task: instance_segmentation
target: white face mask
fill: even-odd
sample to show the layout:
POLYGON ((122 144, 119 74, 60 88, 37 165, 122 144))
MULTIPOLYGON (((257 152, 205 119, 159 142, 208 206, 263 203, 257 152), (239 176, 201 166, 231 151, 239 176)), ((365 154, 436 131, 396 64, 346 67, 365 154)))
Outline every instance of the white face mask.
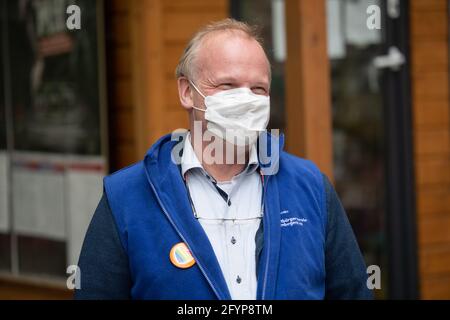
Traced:
POLYGON ((205 118, 207 121, 207 128, 211 133, 220 138, 238 146, 253 145, 256 141, 260 132, 266 129, 270 116, 270 97, 262 95, 254 94, 249 88, 238 88, 221 91, 213 95, 205 97, 191 81, 190 82, 195 89, 205 100, 205 104, 206 110, 194 107, 194 109, 205 112, 205 118))

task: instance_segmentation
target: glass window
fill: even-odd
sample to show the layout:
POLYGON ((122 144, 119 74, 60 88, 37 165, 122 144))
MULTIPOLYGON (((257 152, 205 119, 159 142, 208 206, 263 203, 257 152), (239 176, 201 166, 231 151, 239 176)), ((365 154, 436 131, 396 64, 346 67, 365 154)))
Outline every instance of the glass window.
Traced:
POLYGON ((62 278, 66 276, 67 265, 76 263, 85 231, 102 192, 102 179, 107 164, 102 153, 100 117, 99 70, 99 55, 97 27, 99 2, 87 0, 69 1, 38 0, 30 1, 16 1, 0 0, 2 20, 1 29, 1 38, 0 141, 0 175, 7 184, 0 186, 0 197, 4 195, 7 206, 0 201, 0 269, 11 270, 21 275, 41 276, 62 278), (75 3, 81 11, 81 29, 68 30, 66 22, 70 14, 66 13, 67 7, 75 3), (5 123, 11 124, 6 130, 5 123), (8 107, 12 111, 5 114, 8 107), (9 144, 6 151, 6 140, 9 144))
POLYGON ((20 2, 11 2, 8 6, 8 22, 10 30, 14 30, 14 36, 9 37, 9 46, 11 67, 15 71, 11 73, 12 89, 12 99, 14 114, 14 141, 16 150, 84 154, 100 154, 100 139, 98 95, 97 38, 95 17, 96 1, 77 1, 83 14, 82 29, 70 31, 66 26, 66 9, 69 3, 65 1, 31 1, 21 9, 20 2))
POLYGON ((9 216, 8 181, 8 164, 6 136, 6 101, 5 90, 6 80, 4 79, 5 75, 5 68, 6 62, 3 54, 5 47, 6 36, 3 31, 6 23, 6 13, 4 9, 5 5, 3 1, 0 4, 0 271, 10 270, 11 266, 11 253, 9 216))

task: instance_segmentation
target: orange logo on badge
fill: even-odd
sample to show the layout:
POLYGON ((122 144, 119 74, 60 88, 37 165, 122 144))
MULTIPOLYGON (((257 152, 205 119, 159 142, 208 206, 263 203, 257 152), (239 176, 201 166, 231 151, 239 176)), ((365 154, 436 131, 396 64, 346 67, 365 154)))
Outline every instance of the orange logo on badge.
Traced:
POLYGON ((173 246, 170 252, 170 260, 176 267, 181 268, 183 269, 188 268, 195 264, 195 262, 194 258, 185 243, 181 242, 173 246))

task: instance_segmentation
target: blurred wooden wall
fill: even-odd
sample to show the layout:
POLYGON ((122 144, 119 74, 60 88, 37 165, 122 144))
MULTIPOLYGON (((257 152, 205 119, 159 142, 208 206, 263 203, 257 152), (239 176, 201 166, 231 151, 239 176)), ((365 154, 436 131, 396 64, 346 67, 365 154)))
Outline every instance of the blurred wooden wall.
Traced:
POLYGON ((288 151, 298 156, 310 159, 331 179, 333 179, 332 112, 331 114, 330 69, 327 48, 326 0, 313 1, 295 0, 286 0, 285 4, 286 18, 286 29, 287 57, 285 65, 286 100, 286 146, 288 151))
POLYGON ((413 128, 415 155, 416 196, 417 202, 418 235, 419 249, 418 247, 421 297, 427 299, 450 299, 450 156, 449 87, 449 57, 448 53, 449 41, 448 5, 446 0, 414 0, 409 3, 411 8, 410 17, 412 71, 411 75, 413 112, 413 128))
POLYGON ((146 151, 159 137, 178 128, 188 128, 188 115, 179 104, 176 80, 174 74, 175 68, 185 46, 194 32, 207 23, 225 18, 229 15, 228 0, 180 0, 174 1, 152 0, 106 1, 106 47, 108 78, 108 93, 110 150, 111 170, 113 171, 143 158, 146 151))

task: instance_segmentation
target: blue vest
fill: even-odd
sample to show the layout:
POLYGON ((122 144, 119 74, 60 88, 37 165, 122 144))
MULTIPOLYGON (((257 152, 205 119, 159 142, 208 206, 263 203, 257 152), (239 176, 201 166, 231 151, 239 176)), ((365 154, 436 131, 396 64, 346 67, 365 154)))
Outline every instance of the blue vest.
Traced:
MULTIPOLYGON (((124 249, 128 256, 132 284, 131 297, 135 299, 232 299, 212 247, 204 231, 192 212, 185 185, 173 156, 173 151, 179 145, 179 141, 172 141, 170 135, 166 135, 152 146, 143 160, 106 177, 104 181, 105 191, 124 249), (190 268, 182 269, 170 263, 169 254, 173 246, 181 242, 186 243, 196 261, 190 268)), ((279 145, 279 154, 276 174, 264 173, 264 214, 263 218, 264 242, 258 267, 257 299, 323 299, 325 294, 325 243, 327 214, 324 184, 322 174, 314 164, 282 151, 283 139, 281 135, 279 145)), ((263 170, 268 163, 260 163, 263 170)))

